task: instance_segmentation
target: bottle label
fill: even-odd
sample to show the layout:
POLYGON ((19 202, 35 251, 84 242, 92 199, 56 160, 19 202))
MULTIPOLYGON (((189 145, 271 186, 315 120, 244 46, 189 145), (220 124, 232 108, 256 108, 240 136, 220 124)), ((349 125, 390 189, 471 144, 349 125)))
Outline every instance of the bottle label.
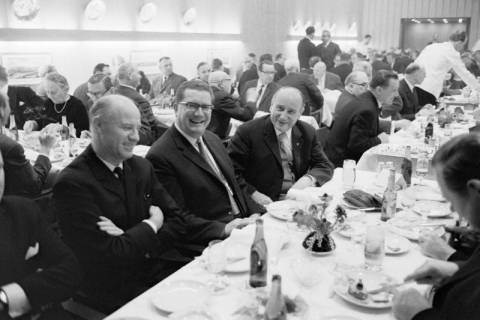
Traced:
POLYGON ((267 268, 266 257, 262 258, 259 251, 252 247, 251 255, 250 268, 250 285, 253 287, 261 287, 266 286, 267 268))

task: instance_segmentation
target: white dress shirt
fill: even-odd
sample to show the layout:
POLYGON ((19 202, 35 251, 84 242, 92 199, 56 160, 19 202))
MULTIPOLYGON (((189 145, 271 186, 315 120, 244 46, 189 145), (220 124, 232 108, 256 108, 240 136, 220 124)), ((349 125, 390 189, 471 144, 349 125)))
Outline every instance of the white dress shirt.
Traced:
POLYGON ((427 91, 438 98, 443 88, 443 81, 448 71, 452 68, 466 84, 476 90, 480 90, 480 85, 475 78, 466 68, 462 60, 459 52, 455 50, 452 42, 448 41, 449 42, 438 43, 434 43, 425 47, 418 57, 415 62, 425 67, 426 77, 419 87, 427 91))

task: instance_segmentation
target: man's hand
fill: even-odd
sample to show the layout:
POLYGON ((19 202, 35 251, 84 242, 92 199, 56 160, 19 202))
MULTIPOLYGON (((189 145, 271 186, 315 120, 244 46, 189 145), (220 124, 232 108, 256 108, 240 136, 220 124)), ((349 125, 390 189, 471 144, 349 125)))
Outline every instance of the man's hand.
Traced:
POLYGON ((395 128, 403 129, 407 129, 411 124, 411 121, 407 119, 403 119, 399 120, 393 121, 393 126, 394 124, 395 128))
POLYGON ((426 309, 432 308, 425 297, 420 294, 417 290, 413 289, 408 289, 400 292, 396 292, 393 299, 393 303, 392 310, 394 315, 397 320, 411 320, 418 313, 426 309))
POLYGON ((419 244, 421 248, 423 254, 429 257, 440 260, 447 260, 456 250, 450 247, 444 239, 433 234, 429 234, 424 236, 420 236, 419 240, 419 244))
POLYGON ((257 191, 255 191, 251 196, 254 201, 261 205, 266 205, 273 202, 271 198, 270 198, 264 194, 257 191))
POLYGON ((123 235, 124 231, 116 226, 111 220, 103 216, 99 216, 100 220, 97 224, 101 230, 112 236, 118 236, 123 235))
POLYGON ((448 278, 458 271, 459 267, 456 263, 449 262, 437 260, 429 260, 405 278, 405 281, 413 280, 420 284, 439 285, 448 278))
POLYGON ((36 121, 32 120, 29 120, 24 123, 23 131, 24 129, 25 134, 28 134, 34 131, 38 128, 38 125, 36 121))
POLYGON ((91 135, 90 131, 86 130, 82 130, 84 131, 81 131, 80 138, 83 139, 91 139, 91 135))
POLYGON ((155 206, 150 206, 149 210, 150 216, 150 217, 148 220, 155 224, 156 227, 157 225, 157 230, 159 230, 163 225, 164 221, 164 217, 163 213, 159 207, 155 206))
POLYGON ((40 153, 45 154, 43 155, 49 156, 50 150, 52 149, 56 142, 56 135, 53 134, 44 129, 40 132, 39 138, 40 146, 40 153))
POLYGON ((258 93, 256 89, 252 87, 252 88, 247 89, 246 94, 246 101, 249 102, 256 102, 258 98, 258 93))
POLYGON ((224 231, 225 235, 230 236, 230 235, 234 228, 235 229, 241 229, 246 226, 253 223, 256 220, 254 220, 250 218, 245 218, 243 219, 237 218, 226 224, 224 231))
POLYGON ((292 185, 291 189, 304 189, 308 187, 312 187, 316 185, 315 184, 311 178, 307 176, 303 176, 292 185))
POLYGON ((379 134, 378 137, 381 141, 381 143, 388 143, 389 141, 389 135, 383 132, 379 134))

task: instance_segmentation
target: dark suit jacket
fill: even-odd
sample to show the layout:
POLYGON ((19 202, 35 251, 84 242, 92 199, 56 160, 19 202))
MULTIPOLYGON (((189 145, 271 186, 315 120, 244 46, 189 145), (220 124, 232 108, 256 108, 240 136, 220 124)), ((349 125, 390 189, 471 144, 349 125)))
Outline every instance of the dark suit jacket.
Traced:
MULTIPOLYGON (((180 211, 169 194, 158 181, 149 162, 143 158, 135 156, 123 162, 124 184, 118 179, 97 156, 90 146, 61 172, 54 188, 54 203, 64 240, 73 250, 78 258, 86 275, 83 287, 90 297, 96 298, 103 303, 106 308, 113 308, 125 303, 143 290, 163 279, 166 274, 160 259, 173 250, 173 246, 177 246, 180 237, 194 241, 200 245, 205 245, 210 239, 211 232, 205 223, 195 221, 195 217, 180 211), (163 213, 166 221, 156 235, 148 224, 141 221, 150 217, 149 210, 151 205, 159 206, 163 213), (125 232, 119 236, 111 236, 100 230, 97 224, 100 216, 106 217, 125 232), (194 234, 191 229, 186 229, 186 224, 198 226, 199 234, 194 234)), ((178 259, 183 258, 177 254, 178 259)))
POLYGON ((323 42, 318 45, 317 44, 316 50, 317 54, 327 66, 327 70, 330 71, 334 66, 334 60, 337 55, 341 53, 341 51, 338 45, 339 44, 333 43, 335 42, 330 41, 327 46, 323 42))
MULTIPOLYGON (((173 124, 162 137, 157 140, 149 151, 146 157, 153 165, 156 175, 180 207, 188 211, 203 220, 212 222, 216 227, 218 237, 222 235, 226 224, 235 218, 231 213, 231 206, 226 188, 203 158, 178 130, 173 124)), ((241 217, 247 217, 253 213, 263 211, 259 206, 255 204, 237 182, 231 161, 220 139, 214 134, 207 130, 203 136, 204 141, 215 161, 227 180, 238 204, 241 217)))
POLYGON ((150 104, 147 100, 134 89, 123 85, 119 85, 116 89, 114 93, 125 96, 131 99, 135 104, 139 110, 141 115, 141 127, 139 131, 140 141, 139 139, 139 144, 146 145, 150 145, 154 142, 157 137, 157 127, 158 121, 153 114, 150 104))
POLYGON ((253 118, 256 111, 256 107, 253 103, 249 103, 242 106, 239 99, 234 99, 231 95, 216 87, 211 87, 214 94, 214 109, 212 110, 211 119, 208 129, 218 135, 222 139, 227 137, 230 121, 231 117, 232 118, 242 121, 247 121, 253 118))
POLYGON ((279 80, 278 84, 283 87, 288 86, 294 87, 300 90, 304 98, 305 108, 304 115, 310 115, 311 112, 321 109, 323 106, 323 97, 319 89, 313 81, 311 76, 307 74, 298 72, 299 73, 289 73, 283 78, 279 80))
POLYGON ((65 107, 61 113, 58 113, 55 109, 56 105, 56 108, 61 110, 64 104, 63 103, 59 105, 54 104, 52 100, 48 99, 44 102, 44 108, 42 117, 38 120, 39 130, 51 123, 61 123, 62 119, 62 116, 66 116, 67 123, 73 123, 77 133, 77 137, 80 137, 81 132, 85 130, 89 130, 89 121, 87 112, 85 107, 81 101, 74 96, 70 96, 70 97, 66 103, 65 107))
POLYGON ((274 82, 276 82, 282 78, 286 75, 286 71, 283 65, 279 63, 274 63, 274 67, 276 71, 276 73, 274 77, 274 82))
POLYGON ((339 114, 349 102, 356 98, 357 97, 345 90, 343 90, 339 97, 335 106, 335 112, 334 110, 335 115, 339 114))
MULTIPOLYGON (((271 104, 271 101, 274 94, 280 87, 280 85, 274 82, 272 82, 263 89, 264 91, 260 102, 258 105, 258 110, 266 112, 269 112, 271 104)), ((258 80, 251 80, 246 83, 240 97, 243 105, 246 105, 246 93, 249 88, 256 88, 258 84, 258 80)))
POLYGON ((158 77, 153 80, 151 85, 150 96, 152 99, 157 97, 163 94, 170 95, 173 88, 174 94, 181 84, 187 80, 186 77, 173 73, 165 81, 163 76, 158 77))
POLYGON ((344 86, 339 76, 333 73, 327 71, 325 75, 325 87, 326 89, 335 90, 342 90, 344 86))
POLYGON ((313 44, 311 40, 306 37, 299 41, 299 42, 297 46, 297 50, 299 63, 300 65, 300 69, 306 68, 308 70, 309 66, 308 62, 310 58, 316 54, 316 49, 314 44, 313 44))
MULTIPOLYGON (((258 191, 268 196, 273 200, 278 200, 281 192, 283 177, 283 172, 277 136, 269 115, 244 123, 237 131, 228 147, 229 154, 234 164, 235 170, 239 180, 246 180, 249 194, 258 191)), ((333 172, 333 167, 324 153, 321 145, 317 139, 314 128, 299 120, 292 129, 293 169, 296 181, 307 173, 316 178, 317 184, 321 185, 331 179, 333 172)))
POLYGON ((414 316, 413 320, 464 320, 477 319, 480 314, 480 304, 477 302, 480 301, 480 251, 478 247, 473 255, 466 263, 462 264, 460 268, 456 273, 437 289, 433 301, 433 307, 423 311, 414 316))
POLYGON ((395 59, 393 66, 393 70, 397 72, 398 73, 404 73, 406 68, 409 64, 413 62, 413 60, 407 56, 403 55, 401 55, 395 59))
MULTIPOLYGON (((8 86, 7 93, 9 99, 9 103, 11 112, 15 117, 15 122, 18 129, 23 129, 24 122, 31 119, 33 120, 37 118, 36 114, 40 112, 43 107, 44 102, 30 87, 12 86, 8 86)), ((6 127, 8 127, 9 121, 6 123, 6 127)))
POLYGON ((345 63, 334 67, 331 71, 331 72, 337 74, 340 78, 343 84, 345 83, 345 80, 348 75, 352 72, 352 65, 349 63, 345 63))
POLYGON ((5 176, 5 195, 14 195, 33 196, 38 195, 41 191, 51 168, 51 164, 49 158, 43 155, 38 156, 33 167, 25 157, 23 148, 20 144, 3 134, 0 134, 0 150, 3 157, 5 176))
POLYGON ((420 109, 418 97, 415 86, 413 92, 410 89, 405 79, 402 79, 399 83, 399 87, 398 91, 403 105, 401 109, 400 108, 400 113, 403 118, 410 120, 414 120, 416 114, 420 109))
POLYGON ((375 97, 369 90, 358 97, 358 99, 354 99, 347 104, 340 112, 336 114, 334 123, 328 136, 326 147, 326 152, 328 157, 336 167, 342 167, 344 159, 351 159, 358 161, 365 151, 374 146, 381 143, 380 139, 376 136, 380 133, 379 122, 379 107, 375 97))
POLYGON ((257 69, 256 65, 253 64, 251 68, 243 72, 238 80, 238 92, 240 93, 244 91, 245 84, 250 81, 253 80, 255 80, 259 78, 257 69))
POLYGON ((40 210, 33 201, 23 198, 11 196, 6 196, 1 200, 0 207, 0 286, 15 282, 19 284, 25 292, 32 307, 34 313, 53 303, 58 303, 72 296, 80 283, 81 277, 80 267, 77 260, 72 252, 42 220, 40 210), (30 247, 34 247, 38 244, 38 254, 26 260, 26 253, 30 247), (38 272, 41 267, 42 271, 38 272))
POLYGON ((387 63, 383 61, 377 60, 376 60, 371 63, 372 67, 372 74, 374 74, 380 70, 392 70, 391 66, 387 63))

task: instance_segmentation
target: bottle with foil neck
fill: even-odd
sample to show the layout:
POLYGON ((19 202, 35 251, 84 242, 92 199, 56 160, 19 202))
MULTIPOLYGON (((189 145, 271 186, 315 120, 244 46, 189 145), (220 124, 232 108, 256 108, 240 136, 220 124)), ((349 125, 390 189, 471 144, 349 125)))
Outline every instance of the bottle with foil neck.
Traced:
POLYGON ((267 274, 268 252, 266 244, 264 237, 263 220, 257 218, 256 223, 256 231, 254 240, 251 247, 250 258, 250 275, 249 282, 250 286, 254 288, 259 287, 265 287, 267 283, 267 274))
POLYGON ((407 146, 405 150, 405 155, 402 161, 401 168, 401 172, 402 176, 406 183, 408 188, 411 184, 412 172, 412 166, 413 168, 411 157, 411 146, 407 146))
POLYGON ((381 221, 387 221, 395 216, 396 210, 397 192, 395 189, 395 169, 390 169, 390 173, 389 175, 387 187, 384 193, 382 201, 381 216, 381 221))
POLYGON ((281 275, 273 275, 272 279, 270 296, 267 303, 265 311, 265 320, 285 320, 288 318, 286 317, 287 313, 286 306, 281 287, 281 275))

